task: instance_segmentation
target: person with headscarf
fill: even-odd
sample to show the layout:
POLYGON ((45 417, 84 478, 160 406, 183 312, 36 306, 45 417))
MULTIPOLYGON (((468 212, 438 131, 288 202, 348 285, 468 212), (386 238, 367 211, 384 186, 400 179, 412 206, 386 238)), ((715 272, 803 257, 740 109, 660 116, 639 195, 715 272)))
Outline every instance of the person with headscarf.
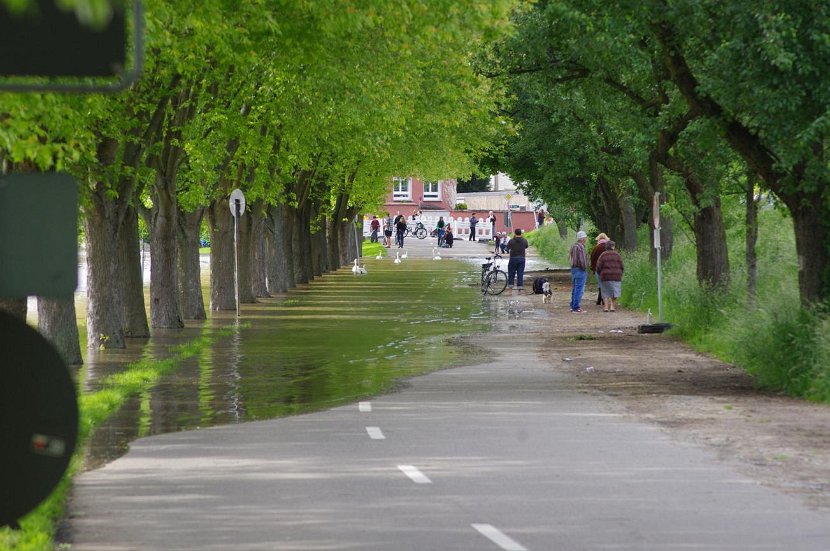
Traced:
POLYGON ((623 261, 621 256, 615 249, 615 242, 610 240, 605 243, 605 250, 599 257, 597 263, 597 272, 600 277, 602 293, 605 298, 604 307, 605 312, 616 312, 617 300, 621 293, 621 285, 624 269, 623 261))
POLYGON ((596 269, 596 263, 599 257, 605 250, 605 244, 609 239, 605 233, 600 233, 596 238, 597 243, 592 250, 590 256, 590 269, 595 275, 599 291, 596 304, 598 305, 603 304, 603 298, 599 274, 596 269))

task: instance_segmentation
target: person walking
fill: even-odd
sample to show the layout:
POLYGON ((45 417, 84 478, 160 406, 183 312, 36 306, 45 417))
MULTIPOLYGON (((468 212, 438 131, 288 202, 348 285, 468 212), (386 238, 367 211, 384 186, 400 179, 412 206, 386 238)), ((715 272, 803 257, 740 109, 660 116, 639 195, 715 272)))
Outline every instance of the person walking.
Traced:
POLYGON ((370 224, 371 233, 370 242, 374 243, 378 242, 378 233, 380 229, 380 221, 378 220, 376 215, 373 215, 370 224))
POLYGON ((572 289, 572 294, 570 304, 570 310, 574 313, 584 313, 580 305, 587 277, 588 261, 585 246, 587 235, 584 231, 577 231, 577 240, 570 249, 569 254, 569 262, 571 267, 572 289))
POLYGON ((387 249, 391 247, 392 237, 394 229, 394 222, 392 217, 390 213, 387 213, 384 224, 384 245, 387 249))
POLYGON ((507 242, 506 248, 509 253, 508 270, 508 288, 512 291, 514 287, 514 281, 519 292, 523 292, 523 278, 526 261, 526 251, 529 246, 528 242, 522 235, 522 228, 517 228, 514 233, 514 237, 507 242))
POLYGON ((404 239, 407 227, 407 220, 405 216, 399 216, 395 225, 396 231, 396 241, 398 245, 398 248, 403 248, 404 244, 404 239))
POLYGON ((537 212, 536 215, 537 229, 542 227, 544 225, 545 217, 545 210, 540 208, 537 212))
POLYGON ((454 236, 451 224, 448 223, 445 230, 444 239, 445 246, 448 248, 453 248, 454 236))
POLYGON ((471 216, 469 221, 470 225, 470 231, 469 240, 474 241, 476 240, 476 226, 479 221, 474 211, 471 216))
POLYGON ((597 261, 597 273, 600 277, 600 283, 602 290, 602 294, 605 299, 604 306, 604 312, 616 312, 617 300, 621 293, 621 285, 624 269, 623 261, 621 256, 615 248, 615 242, 609 239, 605 244, 605 250, 599 257, 597 261))
POLYGON ((605 250, 605 245, 609 238, 605 233, 600 233, 596 239, 597 243, 592 250, 590 254, 590 269, 595 275, 599 291, 596 304, 599 305, 603 304, 603 295, 600 283, 600 277, 596 267, 596 263, 599 257, 605 250))

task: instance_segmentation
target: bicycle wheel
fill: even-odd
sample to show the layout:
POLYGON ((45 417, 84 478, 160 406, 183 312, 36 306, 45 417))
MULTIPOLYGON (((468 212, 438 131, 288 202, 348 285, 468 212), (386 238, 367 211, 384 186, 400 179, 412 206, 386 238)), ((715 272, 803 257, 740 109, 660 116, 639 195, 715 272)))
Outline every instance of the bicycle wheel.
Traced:
POLYGON ((423 239, 427 237, 428 232, 427 231, 424 227, 417 227, 414 232, 415 236, 419 239, 423 239))
POLYGON ((493 270, 486 276, 484 286, 484 294, 499 295, 507 288, 507 275, 504 271, 498 270, 493 270))

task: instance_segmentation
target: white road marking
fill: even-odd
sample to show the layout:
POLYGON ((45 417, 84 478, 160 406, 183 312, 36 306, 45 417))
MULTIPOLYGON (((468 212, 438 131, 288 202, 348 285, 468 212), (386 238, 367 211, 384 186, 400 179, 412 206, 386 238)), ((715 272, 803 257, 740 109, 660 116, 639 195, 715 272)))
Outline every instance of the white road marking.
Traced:
POLYGON ((365 401, 364 402, 360 402, 358 403, 358 407, 360 412, 370 412, 372 411, 372 407, 371 402, 365 401))
POLYGON ((371 426, 366 428, 366 430, 369 435, 371 439, 386 439, 383 433, 379 427, 371 426))
POLYGON ((473 524, 471 526, 505 551, 527 551, 526 548, 490 524, 473 524))
POLYGON ((432 482, 428 477, 415 467, 410 465, 399 465, 398 468, 405 474, 414 482, 420 484, 431 484, 432 482))

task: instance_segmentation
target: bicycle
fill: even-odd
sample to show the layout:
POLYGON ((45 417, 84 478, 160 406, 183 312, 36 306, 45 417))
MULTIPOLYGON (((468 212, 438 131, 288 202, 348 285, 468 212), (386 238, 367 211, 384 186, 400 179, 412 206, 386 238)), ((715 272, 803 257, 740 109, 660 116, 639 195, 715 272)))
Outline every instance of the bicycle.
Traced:
POLYGON ((498 261, 502 259, 501 255, 495 253, 493 257, 486 257, 487 263, 482 263, 481 280, 481 286, 482 294, 499 295, 507 288, 507 274, 498 267, 498 261))
POLYGON ((419 221, 413 226, 407 225, 406 236, 413 235, 419 239, 423 239, 427 237, 428 233, 426 228, 423 223, 419 221))

